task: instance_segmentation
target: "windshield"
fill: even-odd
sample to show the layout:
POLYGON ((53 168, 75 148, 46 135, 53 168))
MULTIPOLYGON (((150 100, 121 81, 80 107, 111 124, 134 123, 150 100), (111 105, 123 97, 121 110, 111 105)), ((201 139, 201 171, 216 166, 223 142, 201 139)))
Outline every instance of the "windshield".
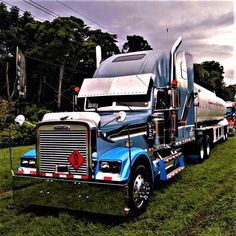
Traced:
POLYGON ((122 105, 122 109, 131 110, 147 108, 149 104, 150 98, 150 93, 147 95, 143 95, 123 96, 107 96, 93 97, 89 97, 86 99, 85 108, 86 110, 91 109, 98 110, 119 110, 122 105))

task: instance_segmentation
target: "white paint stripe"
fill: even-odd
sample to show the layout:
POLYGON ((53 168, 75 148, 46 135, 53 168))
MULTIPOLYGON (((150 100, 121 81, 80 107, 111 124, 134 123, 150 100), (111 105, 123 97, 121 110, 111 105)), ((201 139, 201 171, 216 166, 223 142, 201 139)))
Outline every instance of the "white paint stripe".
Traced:
POLYGON ((59 177, 63 178, 67 178, 67 175, 59 175, 59 177))
MULTIPOLYGON (((125 136, 121 136, 114 138, 111 139, 111 140, 115 141, 124 140, 122 139, 127 139, 128 137, 128 135, 123 135, 125 136)), ((139 132, 141 133, 131 134, 130 137, 133 138, 131 137, 136 137, 146 135, 146 132, 139 132)))
POLYGON ((111 177, 112 179, 112 181, 120 181, 121 179, 119 174, 105 173, 100 172, 96 175, 96 179, 99 180, 104 180, 105 177, 111 177))
POLYGON ((53 177, 53 174, 51 173, 45 173, 45 176, 49 177, 53 177))
POLYGON ((74 179, 81 179, 83 177, 80 175, 74 175, 74 179))
POLYGON ((184 125, 186 126, 182 126, 178 127, 178 129, 189 128, 190 127, 194 127, 194 125, 184 125))

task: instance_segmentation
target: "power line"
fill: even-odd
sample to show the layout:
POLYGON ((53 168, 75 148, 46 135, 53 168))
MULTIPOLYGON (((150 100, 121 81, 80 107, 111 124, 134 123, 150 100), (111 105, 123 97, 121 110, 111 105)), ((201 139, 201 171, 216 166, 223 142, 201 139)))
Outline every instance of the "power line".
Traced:
POLYGON ((31 2, 29 2, 25 0, 23 0, 24 2, 42 11, 49 15, 50 15, 54 17, 58 17, 57 16, 56 14, 53 14, 48 11, 47 11, 44 9, 31 2))
MULTIPOLYGON (((77 13, 78 14, 91 22, 92 22, 106 30, 111 33, 120 37, 118 38, 122 38, 120 39, 127 40, 124 37, 118 34, 113 32, 108 29, 103 25, 99 23, 91 18, 69 6, 69 5, 59 0, 56 0, 57 2, 61 4, 65 7, 77 13)), ((45 13, 54 17, 61 17, 61 16, 47 8, 43 6, 32 0, 26 1, 27 0, 22 0, 26 3, 32 6, 45 13)), ((3 2, 11 6, 14 6, 4 1, 3 2)), ((32 15, 34 17, 43 21, 43 20, 39 18, 32 15)), ((22 11, 21 8, 20 10, 22 11)))
MULTIPOLYGON (((12 7, 17 7, 15 6, 3 0, 1 1, 7 5, 11 6, 12 7)), ((34 18, 39 20, 40 21, 44 21, 44 20, 40 18, 35 16, 30 13, 34 18)), ((22 12, 24 13, 27 11, 23 10, 17 6, 18 9, 22 12)))
MULTIPOLYGON (((44 63, 55 66, 59 67, 62 65, 58 64, 44 60, 38 58, 27 56, 24 57, 31 59, 44 63)), ((65 69, 72 70, 70 71, 76 72, 80 72, 85 73, 83 71, 70 68, 70 67, 65 66, 65 69)))
POLYGON ((45 6, 43 6, 32 0, 29 1, 31 2, 43 9, 49 12, 58 17, 62 17, 56 13, 55 13, 49 9, 44 7, 45 6))
POLYGON ((113 32, 109 30, 103 25, 94 20, 82 13, 76 10, 63 2, 59 0, 56 0, 56 1, 69 9, 84 17, 85 18, 90 21, 103 28, 104 29, 108 30, 109 32, 116 35, 120 37, 121 39, 126 40, 126 39, 121 36, 120 35, 113 32))

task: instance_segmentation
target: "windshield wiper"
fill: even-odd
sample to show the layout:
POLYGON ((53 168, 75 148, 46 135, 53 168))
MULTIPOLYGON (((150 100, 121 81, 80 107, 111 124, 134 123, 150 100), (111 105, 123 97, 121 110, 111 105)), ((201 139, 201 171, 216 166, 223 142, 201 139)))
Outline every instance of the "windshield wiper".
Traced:
POLYGON ((116 102, 116 105, 119 105, 128 107, 130 111, 133 111, 130 106, 131 105, 125 104, 127 103, 116 102))

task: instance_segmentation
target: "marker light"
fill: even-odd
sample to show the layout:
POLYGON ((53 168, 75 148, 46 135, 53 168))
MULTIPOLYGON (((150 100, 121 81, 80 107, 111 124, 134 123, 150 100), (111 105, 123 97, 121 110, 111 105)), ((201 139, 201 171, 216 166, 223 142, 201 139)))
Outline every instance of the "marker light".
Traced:
POLYGON ((80 87, 74 87, 74 92, 79 92, 80 91, 80 87))
POLYGON ((173 87, 177 87, 178 83, 178 81, 176 80, 172 80, 171 84, 173 87))

